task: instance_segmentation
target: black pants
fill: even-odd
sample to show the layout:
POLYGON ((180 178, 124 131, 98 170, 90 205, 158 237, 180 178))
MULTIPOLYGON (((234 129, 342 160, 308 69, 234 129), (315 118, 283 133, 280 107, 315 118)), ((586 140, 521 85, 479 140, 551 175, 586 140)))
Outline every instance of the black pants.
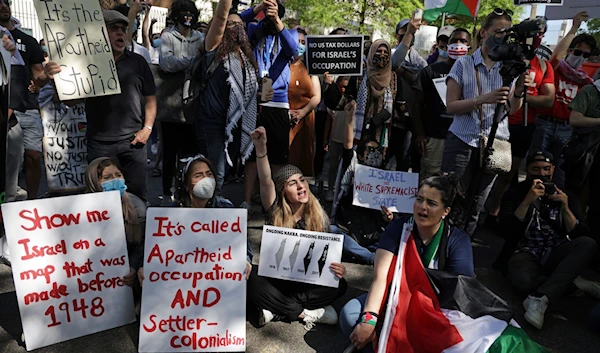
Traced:
POLYGON ((98 141, 90 138, 87 142, 88 152, 88 162, 92 162, 95 159, 101 157, 107 157, 118 161, 121 167, 121 171, 123 172, 128 191, 134 194, 144 200, 146 200, 146 195, 147 183, 146 179, 147 169, 147 150, 146 145, 137 144, 132 146, 129 139, 115 142, 110 142, 98 141))
POLYGON ((194 127, 190 124, 166 122, 161 122, 163 154, 163 171, 162 175, 163 195, 171 195, 171 188, 173 184, 173 179, 176 175, 178 159, 194 156, 200 152, 194 127))
MULTIPOLYGON (((600 197, 600 149, 595 155, 593 163, 587 179, 589 182, 589 193, 587 205, 588 207, 587 218, 590 229, 590 234, 600 246, 600 234, 597 233, 600 226, 600 205, 598 201, 600 197)), ((600 261, 595 260, 595 265, 600 263, 600 261)))
POLYGON ((319 176, 322 172, 324 164, 324 158, 326 153, 324 149, 323 142, 326 137, 328 140, 328 136, 324 136, 325 132, 326 122, 329 114, 325 111, 315 111, 315 131, 316 137, 315 146, 314 169, 315 176, 319 176))
POLYGON ((524 252, 515 253, 509 262, 509 273, 512 284, 522 295, 528 295, 537 292, 542 293, 548 297, 551 303, 556 303, 574 281, 587 267, 597 250, 596 242, 592 239, 588 237, 582 236, 553 248, 548 258, 542 265, 534 255, 524 252))
POLYGON ((341 278, 338 288, 327 287, 297 282, 281 280, 259 276, 257 266, 253 266, 252 272, 247 284, 247 295, 250 303, 260 309, 265 309, 275 314, 284 316, 290 321, 296 321, 304 309, 312 310, 330 305, 336 299, 344 295, 347 288, 347 284, 345 280, 341 278))

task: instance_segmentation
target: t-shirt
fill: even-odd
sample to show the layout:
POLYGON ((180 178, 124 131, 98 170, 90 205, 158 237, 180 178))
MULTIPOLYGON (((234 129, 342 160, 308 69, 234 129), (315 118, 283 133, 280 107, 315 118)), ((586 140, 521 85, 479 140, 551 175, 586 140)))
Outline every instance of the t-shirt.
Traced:
POLYGON ((548 116, 568 121, 570 114, 568 106, 576 96, 578 92, 586 85, 572 80, 564 75, 557 69, 555 72, 555 84, 556 92, 554 104, 552 109, 538 109, 538 115, 548 116))
POLYGON ((447 62, 437 62, 423 69, 419 74, 414 88, 422 92, 424 96, 424 100, 422 106, 422 115, 424 131, 426 136, 441 139, 445 139, 448 130, 453 121, 451 116, 446 114, 446 108, 435 87, 433 80, 445 77, 449 74, 451 67, 447 62))
POLYGON ((332 123, 330 137, 333 142, 342 143, 344 142, 344 137, 346 125, 346 115, 345 111, 329 111, 332 117, 332 123))
MULTIPOLYGON (((229 104, 230 94, 230 87, 227 81, 229 76, 224 67, 223 62, 220 62, 208 80, 206 80, 204 88, 200 97, 200 105, 198 113, 200 121, 207 121, 220 122, 225 127, 229 104)), ((213 61, 216 60, 217 49, 205 54, 201 75, 206 75, 206 72, 213 61)))
MULTIPOLYGON (((552 66, 549 62, 546 62, 546 69, 545 73, 542 69, 539 58, 536 55, 530 62, 531 67, 530 71, 530 75, 535 85, 534 87, 528 87, 527 94, 531 96, 538 96, 540 87, 545 84, 554 84, 555 80, 554 70, 552 66)), ((518 125, 522 124, 523 116, 522 108, 515 113, 509 116, 509 125, 518 125)), ((527 123, 534 123, 537 112, 535 108, 528 106, 528 112, 527 123)))
POLYGON ((157 94, 153 76, 149 67, 144 58, 139 55, 126 50, 124 54, 117 60, 116 67, 122 94, 96 97, 86 99, 87 132, 86 136, 100 141, 111 142, 125 140, 131 137, 137 132, 143 128, 143 98, 157 94))
MULTIPOLYGON (((600 93, 595 85, 591 84, 583 87, 573 101, 569 104, 569 108, 574 111, 578 112, 589 118, 596 118, 600 119, 600 93)), ((598 127, 589 127, 587 128, 574 128, 574 132, 579 133, 584 133, 590 131, 595 131, 599 129, 598 127)))
POLYGON ((24 66, 18 65, 11 65, 11 72, 10 95, 10 101, 9 105, 11 109, 23 112, 29 109, 38 109, 37 98, 37 94, 30 93, 28 89, 32 76, 31 66, 37 64, 44 62, 44 55, 38 42, 32 37, 17 29, 13 29, 10 33, 14 39, 16 47, 20 54, 25 64, 24 66))

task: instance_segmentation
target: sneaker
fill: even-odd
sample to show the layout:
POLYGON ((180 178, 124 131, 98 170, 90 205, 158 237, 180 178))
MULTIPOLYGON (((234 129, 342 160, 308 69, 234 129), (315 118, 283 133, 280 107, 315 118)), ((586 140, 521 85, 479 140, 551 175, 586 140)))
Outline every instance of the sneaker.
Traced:
POLYGON ((264 309, 260 309, 259 312, 258 323, 261 327, 265 325, 270 322, 275 322, 280 321, 284 318, 282 316, 273 313, 268 310, 264 309))
POLYGON ((538 297, 528 296, 528 298, 523 302, 523 306, 526 312, 524 316, 527 321, 533 326, 538 329, 542 328, 544 321, 544 316, 549 304, 549 300, 546 296, 538 297))
POLYGON ((303 309, 304 318, 303 320, 305 324, 304 327, 309 332, 317 323, 332 325, 336 325, 338 321, 338 317, 337 313, 334 308, 330 304, 324 308, 322 308, 311 310, 303 309))
POLYGON ((600 299, 600 284, 599 282, 587 280, 579 276, 573 281, 573 282, 577 288, 587 295, 597 299, 600 299))

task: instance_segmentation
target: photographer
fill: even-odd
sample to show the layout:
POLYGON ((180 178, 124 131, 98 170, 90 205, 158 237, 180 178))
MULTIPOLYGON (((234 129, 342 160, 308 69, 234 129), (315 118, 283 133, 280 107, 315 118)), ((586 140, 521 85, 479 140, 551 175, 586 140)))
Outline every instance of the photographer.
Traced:
POLYGON ((554 185, 552 180, 555 169, 554 158, 550 153, 540 151, 529 155, 527 162, 527 179, 516 186, 510 188, 503 200, 500 214, 501 224, 505 225, 504 232, 513 235, 504 246, 503 253, 507 253, 517 249, 508 262, 508 272, 511 283, 521 294, 528 295, 523 304, 526 311, 525 318, 530 324, 539 329, 543 326, 545 312, 549 304, 556 304, 572 283, 585 292, 591 294, 598 291, 598 285, 578 277, 586 268, 598 249, 595 241, 587 236, 589 229, 581 215, 579 201, 575 195, 565 193, 554 185))

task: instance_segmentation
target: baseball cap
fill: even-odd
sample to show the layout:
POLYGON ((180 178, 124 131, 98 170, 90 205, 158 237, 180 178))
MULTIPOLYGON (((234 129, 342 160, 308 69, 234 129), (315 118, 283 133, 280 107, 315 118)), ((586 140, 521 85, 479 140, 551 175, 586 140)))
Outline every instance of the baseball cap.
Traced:
POLYGON ((129 23, 129 19, 125 16, 119 12, 115 10, 105 10, 104 12, 103 10, 103 15, 105 22, 106 25, 108 26, 112 24, 118 23, 120 22, 126 24, 128 27, 129 23))
POLYGON ((528 157, 527 158, 527 165, 531 164, 531 163, 540 161, 542 162, 546 162, 550 163, 554 165, 554 160, 553 155, 549 152, 541 151, 540 151, 533 153, 529 153, 528 157))
POLYGON ((455 27, 449 25, 441 28, 438 33, 437 38, 438 38, 441 36, 445 36, 449 38, 454 30, 455 30, 455 27))
POLYGON ((410 19, 407 18, 400 20, 396 27, 396 33, 402 28, 406 26, 407 26, 408 22, 409 24, 410 19))

